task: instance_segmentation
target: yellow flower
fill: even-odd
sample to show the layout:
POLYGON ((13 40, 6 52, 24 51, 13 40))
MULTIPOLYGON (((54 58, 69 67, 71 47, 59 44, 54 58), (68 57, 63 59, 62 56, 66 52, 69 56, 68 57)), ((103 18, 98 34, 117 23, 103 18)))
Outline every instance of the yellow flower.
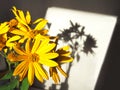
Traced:
POLYGON ((4 47, 5 47, 7 39, 7 33, 9 30, 9 26, 7 22, 3 22, 5 23, 1 23, 0 26, 0 52, 3 48, 4 47))
POLYGON ((43 36, 47 34, 48 30, 39 30, 41 31, 32 29, 29 27, 29 28, 24 26, 23 24, 18 24, 18 26, 16 26, 20 29, 15 29, 11 31, 11 33, 16 35, 21 36, 21 38, 19 42, 22 43, 27 39, 34 39, 34 37, 38 34, 44 35, 43 36))
MULTIPOLYGON (((22 24, 18 23, 17 26, 18 29, 15 29, 15 28, 10 31, 10 33, 15 34, 13 36, 8 39, 6 46, 10 47, 11 49, 15 43, 13 42, 18 41, 20 42, 18 43, 24 43, 26 39, 30 39, 30 40, 35 38, 36 36, 36 35, 40 34, 41 36, 41 38, 49 38, 49 36, 47 36, 48 30, 38 30, 38 28, 41 28, 37 26, 35 27, 36 29, 32 30, 29 26, 29 28, 25 26, 22 24)), ((43 26, 41 24, 42 22, 38 25, 40 25, 43 26)), ((43 21, 44 23, 44 20, 43 21)))
POLYGON ((56 59, 55 57, 55 60, 58 64, 58 66, 54 67, 50 67, 49 71, 50 73, 50 75, 56 84, 58 84, 60 80, 60 78, 57 71, 58 69, 62 75, 66 77, 67 77, 67 72, 66 74, 60 65, 64 63, 72 62, 73 60, 73 58, 69 56, 71 54, 69 50, 68 52, 69 48, 69 46, 64 46, 64 47, 57 50, 56 53, 60 54, 59 55, 56 59))
POLYGON ((59 56, 58 55, 57 53, 52 53, 51 51, 55 46, 57 44, 53 43, 48 42, 51 40, 47 39, 41 40, 41 36, 39 35, 37 35, 35 39, 34 44, 33 42, 31 47, 31 45, 30 42, 31 44, 30 40, 27 40, 26 44, 25 45, 25 50, 15 46, 13 48, 18 55, 17 54, 17 59, 15 60, 15 58, 12 58, 12 54, 10 58, 8 56, 8 59, 13 59, 13 61, 17 61, 21 61, 15 69, 13 75, 16 76, 18 75, 20 77, 20 81, 22 81, 25 76, 27 75, 28 77, 29 84, 32 85, 34 81, 34 75, 35 75, 37 79, 41 82, 43 82, 43 79, 48 79, 48 75, 44 68, 43 69, 42 65, 46 65, 50 67, 54 67, 58 65, 55 61, 51 60, 53 59, 59 56))
POLYGON ((45 38, 49 38, 48 34, 47 36, 48 30, 44 29, 43 29, 47 23, 47 20, 46 20, 42 18, 37 19, 36 21, 32 23, 31 20, 31 16, 28 10, 25 17, 25 15, 23 11, 21 10, 16 9, 15 5, 12 10, 14 14, 16 17, 16 19, 12 19, 9 23, 10 26, 12 26, 16 24, 16 27, 14 29, 10 30, 10 33, 13 34, 12 38, 9 38, 8 43, 7 41, 7 46, 11 46, 11 40, 13 44, 14 41, 18 41, 20 43, 24 43, 26 39, 34 39, 37 34, 41 34, 41 37, 45 38), (31 28, 32 24, 36 24, 36 25, 33 29, 32 26, 31 28), (19 39, 17 38, 20 37, 19 39))

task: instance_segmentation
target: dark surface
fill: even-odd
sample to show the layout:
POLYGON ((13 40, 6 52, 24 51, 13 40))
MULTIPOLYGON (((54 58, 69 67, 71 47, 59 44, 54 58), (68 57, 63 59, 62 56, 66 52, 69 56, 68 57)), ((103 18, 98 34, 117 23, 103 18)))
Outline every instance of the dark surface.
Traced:
MULTIPOLYGON (((31 12, 33 19, 39 18, 40 17, 44 17, 46 11, 49 6, 56 6, 73 9, 79 10, 83 10, 93 12, 102 13, 107 14, 114 15, 118 16, 118 21, 115 28, 111 41, 107 54, 105 58, 103 66, 101 70, 101 72, 98 79, 95 90, 120 90, 120 55, 120 19, 119 21, 120 13, 120 0, 33 0, 35 1, 31 0, 32 1, 28 0, 1 0, 0 3, 0 22, 2 22, 6 20, 8 20, 13 16, 10 11, 10 10, 14 4, 17 8, 25 10, 25 11, 28 10, 31 12)), ((32 90, 34 90, 33 88, 32 90)))

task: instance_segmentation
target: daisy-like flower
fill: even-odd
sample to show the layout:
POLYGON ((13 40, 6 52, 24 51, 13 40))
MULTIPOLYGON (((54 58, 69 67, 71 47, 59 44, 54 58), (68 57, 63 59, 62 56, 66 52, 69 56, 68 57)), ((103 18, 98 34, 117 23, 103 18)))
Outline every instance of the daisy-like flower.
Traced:
POLYGON ((25 15, 22 10, 15 9, 17 8, 15 7, 14 6, 12 10, 16 17, 16 19, 12 19, 9 23, 10 28, 11 26, 10 33, 12 34, 12 38, 11 36, 7 41, 6 45, 8 48, 9 46, 11 50, 16 43, 15 44, 16 40, 18 43, 24 43, 26 39, 27 40, 33 40, 39 33, 41 36, 41 38, 49 38, 48 34, 47 36, 48 30, 42 28, 46 27, 45 26, 47 22, 48 21, 42 18, 36 20, 33 24, 37 24, 33 30, 30 26, 31 22, 31 16, 28 10, 25 17, 25 15))
POLYGON ((15 35, 7 41, 7 46, 11 46, 11 40, 12 42, 18 40, 19 40, 19 43, 24 43, 26 39, 34 39, 37 34, 41 34, 42 35, 41 38, 43 35, 43 38, 48 38, 47 34, 48 32, 48 30, 42 28, 46 27, 45 26, 47 22, 48 21, 42 18, 37 19, 35 22, 31 23, 30 23, 31 21, 31 16, 29 12, 27 11, 26 17, 24 14, 22 10, 15 9, 17 8, 15 7, 14 6, 12 10, 16 17, 16 20, 18 20, 18 25, 17 23, 16 29, 14 29, 11 31, 9 32, 15 35), (33 24, 35 24, 37 25, 33 28, 31 27, 29 27, 33 24), (16 38, 16 35, 18 37, 19 35, 20 38, 16 38), (15 40, 12 39, 15 38, 15 40), (30 24, 31 24, 30 26, 29 24, 30 24))
POLYGON ((14 54, 8 55, 9 57, 7 58, 11 60, 9 61, 16 61, 21 63, 19 64, 18 65, 15 69, 13 73, 14 76, 17 76, 18 75, 20 79, 21 82, 26 75, 28 76, 28 81, 30 85, 32 85, 34 81, 34 75, 35 75, 37 79, 41 82, 43 82, 43 79, 48 79, 48 75, 46 71, 45 70, 42 65, 45 65, 50 67, 54 67, 58 65, 55 61, 51 60, 53 59, 59 56, 58 55, 57 53, 52 53, 51 51, 56 45, 57 44, 53 43, 48 42, 51 40, 47 39, 41 40, 41 36, 39 35, 37 35, 34 42, 32 46, 31 46, 30 42, 31 44, 30 40, 27 40, 27 41, 25 45, 25 50, 24 50, 19 47, 14 46, 13 48, 18 55, 17 56, 14 54), (18 58, 15 58, 16 57, 18 58))
POLYGON ((7 39, 7 32, 8 32, 10 28, 7 22, 3 22, 5 23, 1 23, 0 26, 0 52, 4 46, 5 47, 7 39))
POLYGON ((58 64, 58 66, 54 67, 50 67, 49 69, 50 75, 56 84, 58 84, 60 82, 60 78, 57 71, 58 69, 62 75, 66 77, 67 77, 67 73, 65 73, 61 66, 61 64, 68 63, 68 62, 72 62, 73 60, 73 58, 69 56, 71 54, 69 50, 68 52, 69 48, 69 46, 65 46, 61 48, 56 51, 57 54, 58 52, 59 56, 58 57, 54 59, 58 64))

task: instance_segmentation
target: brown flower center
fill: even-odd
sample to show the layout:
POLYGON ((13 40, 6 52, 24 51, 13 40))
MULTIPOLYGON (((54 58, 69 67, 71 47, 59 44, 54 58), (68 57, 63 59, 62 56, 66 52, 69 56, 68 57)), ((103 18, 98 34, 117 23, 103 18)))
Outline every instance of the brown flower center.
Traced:
POLYGON ((38 54, 30 54, 28 57, 29 60, 33 62, 38 62, 39 61, 39 57, 38 54))

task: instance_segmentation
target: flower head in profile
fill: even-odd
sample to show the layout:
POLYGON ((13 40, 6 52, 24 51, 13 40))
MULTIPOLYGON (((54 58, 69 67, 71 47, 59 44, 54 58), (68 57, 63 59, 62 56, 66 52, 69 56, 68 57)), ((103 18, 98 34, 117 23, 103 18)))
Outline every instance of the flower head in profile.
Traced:
POLYGON ((58 69, 59 71, 63 76, 67 77, 67 73, 65 73, 61 66, 61 64, 68 63, 68 62, 72 62, 73 60, 72 56, 71 58, 70 55, 71 54, 69 50, 68 52, 69 49, 69 46, 65 46, 61 48, 60 48, 55 52, 59 54, 59 56, 58 57, 54 59, 58 64, 58 66, 52 67, 51 66, 49 70, 50 74, 50 75, 56 84, 58 84, 60 82, 60 78, 57 71, 58 69))
POLYGON ((0 26, 0 52, 3 48, 4 47, 5 47, 7 39, 7 32, 8 32, 10 27, 9 26, 7 22, 3 22, 5 23, 1 23, 0 26))
POLYGON ((16 62, 20 62, 20 64, 18 64, 18 65, 15 69, 13 75, 16 76, 18 75, 20 79, 21 82, 27 74, 28 80, 30 85, 32 85, 34 81, 34 75, 35 75, 37 79, 41 82, 43 82, 43 79, 48 79, 48 75, 44 68, 43 69, 43 65, 49 66, 50 67, 54 67, 58 65, 55 61, 51 60, 53 59, 59 56, 57 55, 59 54, 55 53, 51 52, 51 51, 55 46, 57 44, 53 43, 48 42, 51 40, 47 39, 42 40, 40 35, 37 35, 33 44, 33 46, 31 46, 30 41, 31 40, 27 40, 26 44, 25 45, 25 50, 16 46, 13 47, 13 48, 17 54, 16 56, 14 53, 9 54, 8 57, 9 60, 12 61, 16 62))

